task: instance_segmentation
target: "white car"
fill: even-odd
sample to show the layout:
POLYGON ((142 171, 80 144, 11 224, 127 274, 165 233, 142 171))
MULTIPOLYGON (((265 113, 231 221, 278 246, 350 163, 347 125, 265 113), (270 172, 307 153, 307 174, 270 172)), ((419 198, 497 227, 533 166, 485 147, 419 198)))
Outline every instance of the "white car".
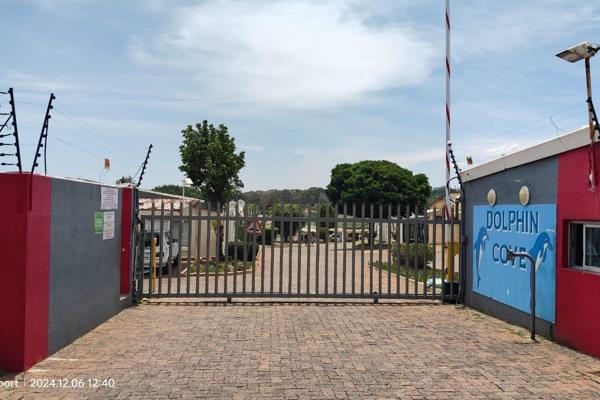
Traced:
MULTIPOLYGON (((159 233, 154 233, 154 237, 156 240, 156 267, 159 268, 167 269, 169 261, 170 259, 173 265, 179 265, 179 244, 177 239, 171 239, 168 231, 161 234, 159 233), (162 241, 162 251, 161 248, 161 239, 162 241)), ((147 232, 144 239, 144 272, 150 272, 151 233, 147 232)))

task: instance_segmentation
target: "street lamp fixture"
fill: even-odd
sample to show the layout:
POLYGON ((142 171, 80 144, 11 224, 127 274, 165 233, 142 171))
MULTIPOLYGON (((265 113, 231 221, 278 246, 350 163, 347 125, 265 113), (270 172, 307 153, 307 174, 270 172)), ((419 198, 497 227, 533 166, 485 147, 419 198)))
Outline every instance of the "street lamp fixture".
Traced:
POLYGON ((584 59, 593 57, 597 53, 600 48, 600 45, 588 42, 584 42, 563 51, 555 55, 560 58, 573 63, 584 59))
POLYGON ((596 186, 596 182, 595 173, 596 173, 594 148, 595 138, 595 131, 600 128, 598 125, 598 119, 594 107, 592 99, 591 74, 590 69, 590 58, 594 56, 600 49, 600 45, 588 42, 582 42, 555 55, 564 60, 574 63, 581 60, 585 60, 586 84, 587 94, 589 131, 591 151, 591 167, 589 173, 589 190, 594 193, 596 186))

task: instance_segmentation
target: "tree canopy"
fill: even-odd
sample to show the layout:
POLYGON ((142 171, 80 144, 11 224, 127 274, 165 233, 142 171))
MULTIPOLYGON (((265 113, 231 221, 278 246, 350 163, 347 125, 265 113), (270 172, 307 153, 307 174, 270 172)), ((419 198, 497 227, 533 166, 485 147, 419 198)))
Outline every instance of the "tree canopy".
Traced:
POLYGON ((332 169, 330 184, 327 187, 327 195, 332 203, 364 204, 382 204, 385 208, 389 203, 393 206, 397 204, 404 206, 408 205, 412 208, 418 205, 422 207, 426 206, 432 189, 425 174, 416 174, 392 162, 383 160, 376 161, 368 160, 351 164, 347 163, 338 165, 332 169))
POLYGON ((115 184, 124 184, 133 183, 133 178, 130 176, 122 176, 122 177, 117 180, 116 180, 115 184))
POLYGON ((194 128, 191 124, 182 130, 183 140, 180 150, 182 164, 179 168, 193 181, 193 186, 199 190, 204 200, 223 203, 238 194, 243 185, 238 173, 245 165, 245 152, 236 152, 235 139, 229 135, 227 126, 221 124, 216 128, 205 120, 201 123, 197 123, 194 128))

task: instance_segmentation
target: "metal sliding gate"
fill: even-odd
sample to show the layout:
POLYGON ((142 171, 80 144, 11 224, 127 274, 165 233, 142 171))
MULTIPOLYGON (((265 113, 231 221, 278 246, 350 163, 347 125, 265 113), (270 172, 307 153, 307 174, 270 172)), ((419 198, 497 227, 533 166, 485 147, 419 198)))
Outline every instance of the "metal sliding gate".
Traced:
POLYGON ((453 207, 449 219, 442 210, 396 205, 338 205, 322 204, 313 207, 285 204, 270 206, 256 206, 233 201, 225 205, 155 198, 147 207, 139 209, 134 248, 135 261, 133 289, 135 299, 161 297, 220 297, 230 299, 238 297, 319 298, 426 299, 456 298, 459 276, 458 242, 460 237, 459 206, 453 207))

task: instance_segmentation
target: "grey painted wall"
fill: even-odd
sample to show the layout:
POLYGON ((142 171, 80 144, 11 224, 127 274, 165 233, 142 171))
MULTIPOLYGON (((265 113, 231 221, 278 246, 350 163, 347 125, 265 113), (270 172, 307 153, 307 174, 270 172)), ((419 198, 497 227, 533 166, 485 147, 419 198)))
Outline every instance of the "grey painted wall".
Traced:
POLYGON ((49 354, 51 354, 95 327, 120 311, 121 305, 119 289, 120 277, 120 236, 122 197, 119 189, 119 207, 115 212, 115 235, 113 239, 103 240, 102 235, 94 235, 94 212, 100 211, 101 185, 58 179, 52 179, 52 201, 49 318, 49 354))
MULTIPOLYGON (((529 186, 531 195, 530 204, 556 204, 557 196, 558 157, 551 157, 490 175, 465 183, 466 213, 466 232, 468 236, 467 253, 467 269, 465 299, 467 305, 517 325, 527 328, 529 324, 529 314, 493 300, 472 290, 473 275, 473 264, 471 247, 473 244, 472 231, 473 205, 487 205, 487 192, 493 188, 496 192, 498 205, 507 204, 518 204, 518 192, 523 185, 529 186)), ((552 337, 552 326, 547 321, 536 319, 536 330, 541 334, 548 337, 552 337)))

